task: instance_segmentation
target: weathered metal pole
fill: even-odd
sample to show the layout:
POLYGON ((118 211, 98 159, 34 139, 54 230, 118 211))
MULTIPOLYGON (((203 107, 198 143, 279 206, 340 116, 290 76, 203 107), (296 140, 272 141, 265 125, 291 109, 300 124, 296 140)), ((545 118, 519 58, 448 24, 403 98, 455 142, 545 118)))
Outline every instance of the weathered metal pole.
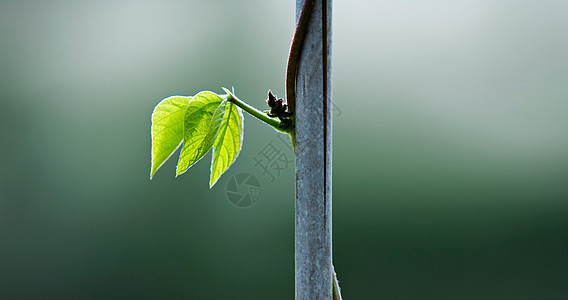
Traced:
MULTIPOLYGON (((331 10, 332 0, 316 0, 304 42, 297 78, 296 127, 296 192, 295 215, 295 299, 332 299, 332 181, 331 167, 332 161, 332 127, 331 44, 331 10)), ((305 0, 296 0, 297 20, 305 0)))

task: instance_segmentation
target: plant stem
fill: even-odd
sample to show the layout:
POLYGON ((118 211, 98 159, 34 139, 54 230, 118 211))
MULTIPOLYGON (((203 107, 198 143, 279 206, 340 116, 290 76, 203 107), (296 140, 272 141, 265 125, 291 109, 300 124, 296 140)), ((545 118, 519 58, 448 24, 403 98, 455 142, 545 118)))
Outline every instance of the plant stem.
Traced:
POLYGON ((332 264, 332 269, 333 293, 333 300, 342 300, 342 296, 341 296, 339 284, 335 270, 332 264))
POLYGON ((260 120, 269 125, 278 131, 285 133, 290 134, 290 129, 284 129, 279 126, 281 122, 277 119, 268 117, 269 116, 241 100, 236 97, 236 96, 226 89, 224 89, 228 95, 227 100, 233 103, 253 116, 260 120))
POLYGON ((304 40, 311 14, 315 1, 311 0, 306 0, 301 11, 292 42, 287 62, 286 79, 286 99, 288 106, 288 110, 295 115, 296 105, 296 91, 297 71, 299 67, 300 57, 302 53, 302 48, 304 40))

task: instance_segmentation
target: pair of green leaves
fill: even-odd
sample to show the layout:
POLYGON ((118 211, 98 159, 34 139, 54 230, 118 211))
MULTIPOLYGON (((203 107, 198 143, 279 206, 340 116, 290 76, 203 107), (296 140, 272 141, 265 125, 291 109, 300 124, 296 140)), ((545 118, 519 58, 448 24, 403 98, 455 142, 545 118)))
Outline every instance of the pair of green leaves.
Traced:
POLYGON ((211 166, 210 187, 214 185, 222 174, 227 170, 237 157, 242 147, 244 120, 241 109, 228 100, 229 92, 225 95, 220 95, 207 91, 203 91, 192 97, 182 96, 173 96, 163 99, 155 108, 152 114, 152 125, 151 130, 152 140, 151 179, 159 168, 172 155, 179 146, 183 144, 176 170, 176 176, 184 173, 212 149, 213 153, 211 166))

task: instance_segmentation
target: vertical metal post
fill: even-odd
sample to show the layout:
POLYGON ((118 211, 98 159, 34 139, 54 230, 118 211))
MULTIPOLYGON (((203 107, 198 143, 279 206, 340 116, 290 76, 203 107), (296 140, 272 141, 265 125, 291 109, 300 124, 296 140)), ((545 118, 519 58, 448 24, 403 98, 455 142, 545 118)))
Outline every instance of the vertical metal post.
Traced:
MULTIPOLYGON (((295 299, 332 299, 332 185, 331 163, 332 129, 331 44, 331 8, 332 0, 316 0, 312 13, 301 56, 297 80, 296 131, 296 192, 295 215, 295 299)), ((303 6, 304 0, 296 0, 297 20, 303 6)))

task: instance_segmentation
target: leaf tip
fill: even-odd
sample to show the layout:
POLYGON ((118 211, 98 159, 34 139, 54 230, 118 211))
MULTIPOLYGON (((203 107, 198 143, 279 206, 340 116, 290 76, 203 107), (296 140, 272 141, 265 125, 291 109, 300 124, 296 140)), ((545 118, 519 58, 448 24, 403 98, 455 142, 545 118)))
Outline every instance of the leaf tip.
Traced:
POLYGON ((212 188, 216 183, 218 180, 218 178, 216 179, 213 181, 214 180, 210 180, 209 184, 209 188, 212 189, 212 188))
POLYGON ((188 168, 184 169, 179 167, 179 164, 176 168, 176 173, 175 178, 176 178, 181 175, 185 173, 186 172, 188 168))

